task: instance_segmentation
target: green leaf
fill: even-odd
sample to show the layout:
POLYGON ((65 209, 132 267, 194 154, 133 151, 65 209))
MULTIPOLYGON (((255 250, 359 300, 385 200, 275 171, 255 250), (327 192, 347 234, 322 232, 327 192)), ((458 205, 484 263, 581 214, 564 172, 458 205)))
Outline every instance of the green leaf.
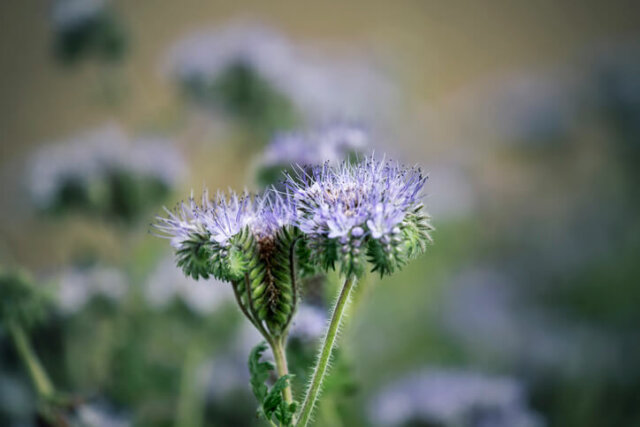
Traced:
POLYGON ((291 404, 287 404, 284 400, 282 400, 279 407, 275 412, 276 419, 280 422, 282 426, 288 426, 292 425, 293 418, 298 408, 298 402, 292 402, 291 404))
POLYGON ((292 425, 293 418, 298 408, 298 403, 296 402, 289 404, 283 399, 283 391, 289 384, 292 375, 286 375, 279 378, 270 389, 267 387, 266 382, 275 368, 270 362, 260 361, 262 355, 267 348, 267 344, 263 341, 252 349, 249 358, 250 382, 253 392, 260 404, 257 412, 259 416, 263 417, 267 420, 271 421, 273 417, 284 427, 292 425))
MULTIPOLYGON (((274 384, 266 397, 263 402, 263 411, 269 420, 278 410, 282 408, 283 403, 288 407, 284 401, 282 393, 285 388, 289 385, 289 381, 292 375, 284 375, 277 380, 274 384)), ((279 421, 284 422, 280 418, 279 421)))
POLYGON ((254 395, 261 404, 268 397, 268 388, 265 383, 269 377, 271 372, 275 369, 272 363, 264 361, 260 361, 262 355, 267 348, 267 344, 263 341, 253 348, 250 354, 248 364, 249 364, 250 378, 250 382, 254 395))

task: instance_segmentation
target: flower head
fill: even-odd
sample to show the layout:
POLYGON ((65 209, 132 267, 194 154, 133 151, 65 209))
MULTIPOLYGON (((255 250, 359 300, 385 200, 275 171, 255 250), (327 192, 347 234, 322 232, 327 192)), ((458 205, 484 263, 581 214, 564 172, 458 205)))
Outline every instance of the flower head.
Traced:
POLYGON ((287 183, 296 211, 296 223, 302 232, 309 236, 314 251, 327 266, 332 266, 336 261, 341 260, 343 272, 351 274, 360 274, 362 270, 362 259, 365 248, 370 261, 381 274, 391 273, 418 249, 422 250, 430 239, 428 217, 422 210, 421 192, 427 179, 418 168, 406 168, 393 163, 368 157, 358 164, 344 162, 335 168, 326 164, 314 168, 309 172, 301 171, 297 177, 288 176, 287 183))

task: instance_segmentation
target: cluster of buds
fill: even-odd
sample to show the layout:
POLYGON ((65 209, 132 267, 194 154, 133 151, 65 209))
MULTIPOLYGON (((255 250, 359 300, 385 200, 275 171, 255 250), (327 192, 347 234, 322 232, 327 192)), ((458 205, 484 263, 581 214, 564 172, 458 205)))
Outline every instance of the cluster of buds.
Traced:
POLYGON ((283 192, 272 187, 257 195, 231 193, 227 195, 220 193, 211 199, 206 190, 198 202, 193 197, 158 219, 154 226, 161 236, 169 238, 176 252, 177 263, 187 275, 196 279, 212 277, 232 284, 240 309, 266 337, 278 337, 286 335, 299 298, 297 283, 299 276, 338 267, 345 277, 360 276, 366 271, 367 260, 373 269, 383 275, 392 273, 404 265, 408 259, 422 252, 431 239, 429 218, 420 201, 422 189, 427 179, 418 168, 409 168, 370 157, 356 163, 345 162, 338 166, 305 167, 285 176, 283 192))

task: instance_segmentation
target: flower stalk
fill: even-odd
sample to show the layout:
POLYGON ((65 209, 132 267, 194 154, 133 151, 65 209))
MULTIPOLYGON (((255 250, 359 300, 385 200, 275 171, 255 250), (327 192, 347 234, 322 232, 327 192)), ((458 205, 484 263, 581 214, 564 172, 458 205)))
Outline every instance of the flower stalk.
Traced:
POLYGON ((37 393, 39 397, 47 400, 53 398, 55 394, 55 390, 52 383, 34 351, 24 330, 15 322, 9 323, 9 330, 19 355, 26 367, 37 393))
MULTIPOLYGON (((270 344, 272 349, 276 366, 278 377, 282 377, 289 374, 288 366, 286 356, 285 348, 284 337, 277 339, 272 343, 270 344)), ((285 402, 289 404, 293 402, 293 397, 292 390, 290 384, 283 389, 283 395, 285 402)))
POLYGON ((348 305, 351 292, 356 281, 355 275, 346 278, 335 305, 329 326, 328 327, 311 382, 304 400, 296 426, 303 427, 307 426, 311 416, 319 393, 326 374, 339 330, 341 326, 345 310, 348 305))

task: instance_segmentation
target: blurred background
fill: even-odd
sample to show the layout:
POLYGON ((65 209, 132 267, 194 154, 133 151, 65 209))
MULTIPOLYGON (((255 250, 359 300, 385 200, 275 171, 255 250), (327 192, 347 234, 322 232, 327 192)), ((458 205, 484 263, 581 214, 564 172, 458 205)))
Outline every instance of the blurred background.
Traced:
MULTIPOLYGON (((260 190, 294 163, 334 162, 372 152, 423 167, 428 173, 426 205, 436 227, 434 246, 400 273, 382 280, 371 274, 360 284, 315 421, 320 426, 640 426, 640 193, 640 13, 635 2, 371 1, 327 2, 55 0, 0 3, 0 322, 0 425, 159 426, 260 426, 248 385, 247 353, 261 339, 241 316, 225 283, 186 280, 175 266, 167 242, 148 234, 154 216, 203 188, 260 190), (52 388, 65 397, 53 408, 42 408, 36 397, 47 393, 47 381, 32 381, 25 363, 37 356, 52 388)), ((305 282, 304 306, 298 312, 288 351, 297 393, 302 393, 337 285, 332 275, 305 282)))

